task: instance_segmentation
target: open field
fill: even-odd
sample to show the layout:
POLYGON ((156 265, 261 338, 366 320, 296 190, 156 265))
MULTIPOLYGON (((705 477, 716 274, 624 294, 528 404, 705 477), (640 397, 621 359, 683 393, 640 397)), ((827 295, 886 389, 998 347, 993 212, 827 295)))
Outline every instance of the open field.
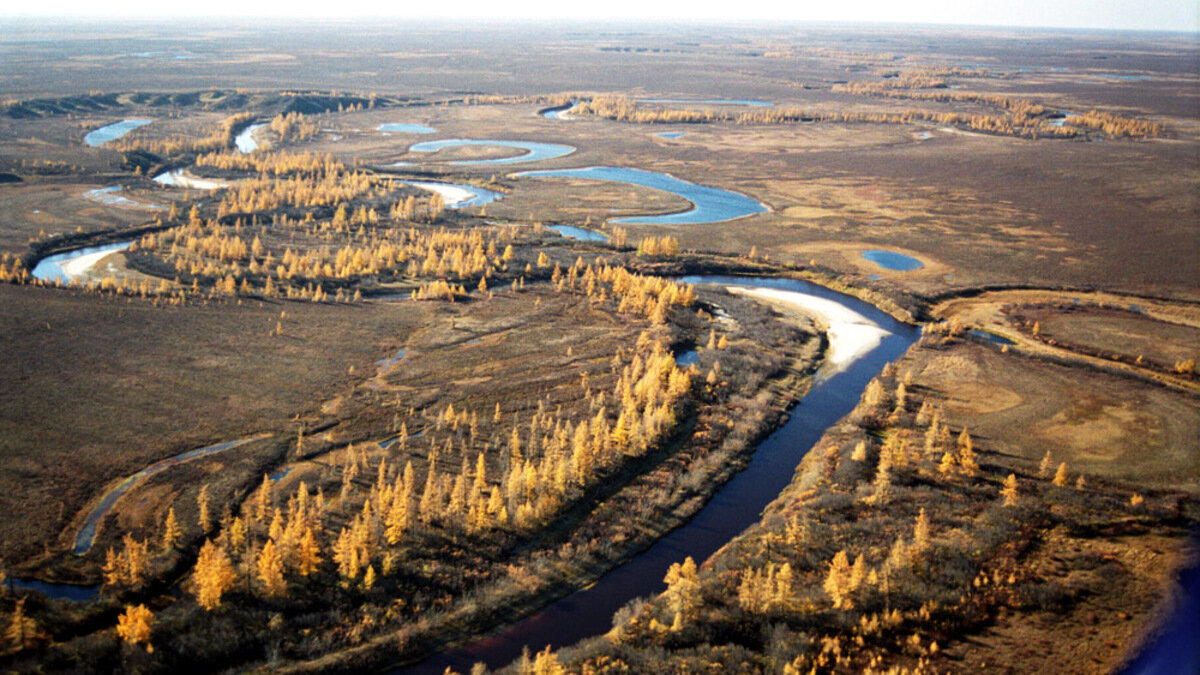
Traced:
POLYGON ((0 593, 0 621, 28 613, 32 628, 0 643, 0 668, 22 670, 384 670, 454 650, 622 570, 709 504, 811 386, 909 331, 881 314, 924 323, 924 336, 868 386, 854 411, 830 425, 759 522, 695 569, 675 567, 664 594, 623 599, 608 635, 546 656, 578 669, 887 670, 968 672, 1010 662, 1016 672, 1064 664, 1072 672, 1112 671, 1131 653, 1177 568, 1190 564, 1184 539, 1200 518, 1200 286, 1200 78, 1195 41, 1179 35, 777 25, 769 28, 494 26, 199 22, 188 36, 156 22, 46 25, 17 19, 0 33, 0 426, 0 574, 104 586, 93 601, 73 603, 28 592, 0 593), (764 211, 700 224, 616 224, 614 218, 686 212, 692 204, 680 194, 625 183, 515 175, 524 171, 597 166, 643 169, 748 198, 764 211), (127 477, 187 451, 238 438, 249 443, 172 466, 137 483, 104 514, 91 550, 71 552, 90 512, 127 477), (677 283, 686 274, 739 274, 808 279, 824 287, 801 299, 770 284, 734 292, 677 283), (30 280, 25 271, 45 254, 119 241, 130 248, 73 262, 73 288, 30 280), (450 139, 542 142, 575 148, 553 159, 471 164, 521 155, 514 147, 474 145, 411 153, 413 143, 450 139), (501 192, 498 202, 458 209, 402 180, 459 183, 501 192), (143 602, 153 609, 152 652, 113 637, 118 613, 143 602), (155 120, 100 148, 84 145, 87 132, 127 119, 155 120), (554 223, 589 227, 609 241, 579 242, 542 228, 554 223), (151 177, 178 169, 215 189, 159 185, 151 177), (917 269, 893 270, 862 256, 869 249, 905 256, 917 269), (240 153, 233 138, 253 123, 261 151, 240 153), (433 133, 380 132, 387 123, 427 124, 433 133), (540 113, 579 101, 562 120, 540 113))
MULTIPOLYGON (((102 299, 73 292, 3 286, 3 399, 4 509, 16 517, 5 520, 3 558, 15 562, 50 553, 75 535, 70 524, 101 487, 159 459, 208 444, 266 431, 285 434, 295 427, 291 420, 357 379, 348 371, 371 372, 375 361, 393 352, 427 319, 423 306, 385 304, 333 308, 303 303, 218 303, 205 307, 162 308, 123 299, 102 299), (283 324, 285 334, 272 337, 277 321, 283 324)), ((102 532, 102 543, 119 540, 120 532, 102 532)), ((270 454, 258 458, 259 464, 274 460, 270 454)))

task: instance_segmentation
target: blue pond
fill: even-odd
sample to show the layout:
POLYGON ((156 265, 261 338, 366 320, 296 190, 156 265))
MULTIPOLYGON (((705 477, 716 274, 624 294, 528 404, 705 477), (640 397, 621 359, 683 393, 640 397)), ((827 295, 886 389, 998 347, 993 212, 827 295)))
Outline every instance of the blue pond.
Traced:
POLYGON ((598 166, 578 169, 533 171, 516 174, 518 176, 576 178, 622 182, 671 192, 693 203, 693 208, 687 211, 667 215, 630 217, 614 219, 612 223, 637 224, 702 224, 720 222, 767 211, 764 205, 744 195, 720 189, 694 184, 666 174, 619 167, 598 166))
POLYGON ((128 248, 133 242, 127 241, 98 246, 82 248, 52 255, 42 259, 37 263, 32 271, 32 276, 37 279, 52 283, 57 281, 63 284, 68 284, 73 280, 63 267, 71 261, 86 255, 124 250, 128 248))
POLYGON ((152 119, 128 119, 120 122, 108 125, 92 131, 85 135, 84 140, 88 146, 99 146, 123 136, 134 129, 149 124, 155 120, 152 119))
POLYGON ((655 134, 656 136, 667 139, 676 139, 686 135, 686 132, 663 132, 655 134))
POLYGON ((414 123, 389 123, 378 126, 377 130, 385 132, 396 133, 427 134, 436 133, 436 129, 422 124, 414 123))
POLYGON ((867 259, 888 270, 897 271, 910 271, 920 269, 924 267, 923 263, 915 258, 905 255, 889 251, 877 250, 862 251, 862 256, 867 259))
POLYGON ((698 360, 698 351, 693 349, 694 350, 688 350, 680 353, 675 356, 675 363, 681 367, 686 367, 696 363, 698 360))
POLYGON ((431 153, 448 147, 476 146, 505 147, 526 150, 526 154, 495 159, 464 160, 449 162, 455 165, 498 165, 547 160, 567 155, 575 151, 574 146, 524 141, 496 140, 448 139, 419 143, 409 147, 409 152, 431 153))
POLYGON ((552 225, 547 228, 553 230, 564 237, 582 241, 607 242, 610 238, 603 233, 592 230, 566 225, 552 225))
POLYGON ((727 105, 732 105, 762 107, 775 105, 771 102, 758 100, 744 99, 684 99, 662 98, 638 98, 637 101, 647 103, 665 103, 672 104, 676 103, 685 104, 689 103, 696 104, 727 105))

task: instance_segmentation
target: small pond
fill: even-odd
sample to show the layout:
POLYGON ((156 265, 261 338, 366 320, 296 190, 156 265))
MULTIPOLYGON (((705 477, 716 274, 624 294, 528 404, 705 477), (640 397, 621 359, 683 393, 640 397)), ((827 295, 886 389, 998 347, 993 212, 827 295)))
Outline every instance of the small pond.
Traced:
POLYGON ((911 271, 923 268, 924 264, 919 260, 910 256, 890 251, 878 250, 869 250, 861 252, 863 257, 885 269, 893 271, 911 271))

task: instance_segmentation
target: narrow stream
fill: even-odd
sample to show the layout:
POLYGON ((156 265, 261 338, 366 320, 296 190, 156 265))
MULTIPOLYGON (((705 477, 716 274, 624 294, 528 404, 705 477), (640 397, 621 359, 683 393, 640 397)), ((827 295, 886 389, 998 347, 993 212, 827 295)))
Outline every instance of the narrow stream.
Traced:
POLYGON ((613 613, 632 599, 661 592, 667 567, 689 556, 701 562, 760 518, 761 512, 791 480, 797 464, 828 428, 853 409, 869 381, 887 364, 901 356, 919 336, 919 329, 896 320, 871 305, 850 296, 799 280, 711 276, 684 277, 685 283, 730 285, 791 291, 836 302, 870 320, 887 333, 878 346, 833 375, 818 378, 809 394, 791 409, 789 420, 759 444, 749 465, 723 486, 695 517, 586 588, 561 599, 497 633, 395 672, 442 674, 447 667, 466 673, 478 661, 496 669, 517 659, 527 644, 532 652, 549 646, 560 648, 610 630, 613 613))

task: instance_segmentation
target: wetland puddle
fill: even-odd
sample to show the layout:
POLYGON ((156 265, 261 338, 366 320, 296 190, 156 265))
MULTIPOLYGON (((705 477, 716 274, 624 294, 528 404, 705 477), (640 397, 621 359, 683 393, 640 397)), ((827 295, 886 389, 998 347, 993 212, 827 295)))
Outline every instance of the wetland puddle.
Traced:
POLYGON ((894 252, 881 250, 868 250, 861 253, 864 258, 876 264, 885 269, 892 271, 911 271, 924 268, 924 264, 919 260, 910 256, 894 252))

